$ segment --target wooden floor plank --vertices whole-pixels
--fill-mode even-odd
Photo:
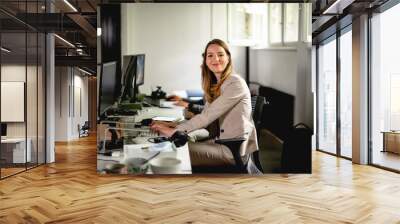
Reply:
[[[81,140],[56,144],[56,163],[42,166],[0,181],[0,223],[400,223],[400,175],[369,166],[356,165],[347,160],[340,159],[320,152],[313,152],[313,175],[285,175],[273,174],[260,177],[238,176],[162,176],[152,177],[114,176],[104,176],[96,174],[96,138],[92,136]]]

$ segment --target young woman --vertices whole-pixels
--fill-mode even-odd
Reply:
[[[193,131],[211,126],[214,133],[209,133],[216,138],[224,139],[240,137],[244,137],[247,140],[242,144],[240,152],[243,160],[247,161],[248,155],[258,149],[256,131],[251,114],[251,99],[250,92],[244,80],[238,75],[233,73],[231,54],[226,43],[218,39],[214,39],[207,44],[203,54],[202,73],[202,86],[205,96],[205,106],[201,113],[196,115],[191,119],[173,127],[158,123],[151,125],[152,130],[169,137],[178,131],[189,133]],[[192,166],[209,166],[230,165],[235,164],[232,153],[226,146],[214,143],[214,139],[203,142],[189,142],[189,148]]]

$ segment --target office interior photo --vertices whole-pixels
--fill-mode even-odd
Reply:
[[[100,45],[98,49],[100,69],[99,82],[99,116],[101,121],[98,127],[98,172],[103,173],[128,172],[122,167],[134,166],[135,158],[151,159],[150,166],[157,170],[161,159],[177,161],[175,171],[161,172],[165,174],[232,173],[273,173],[288,172],[311,173],[311,137],[313,96],[311,89],[311,4],[245,4],[241,3],[209,4],[194,3],[190,4],[168,3],[151,4],[143,3],[126,3],[118,5],[103,5],[99,7],[100,22],[105,25],[101,27]],[[170,99],[172,95],[180,95],[186,102],[196,104],[203,94],[201,73],[202,53],[207,42],[216,38],[228,41],[234,73],[239,74],[248,84],[252,99],[261,98],[266,102],[254,103],[253,119],[255,124],[260,123],[256,129],[258,143],[263,145],[264,149],[250,154],[251,162],[245,161],[242,165],[248,169],[237,169],[236,162],[232,167],[212,164],[193,164],[193,155],[189,155],[191,144],[200,145],[209,139],[198,132],[209,130],[211,126],[188,133],[189,138],[197,138],[182,147],[171,147],[175,140],[170,141],[150,131],[148,119],[186,123],[180,119],[184,117],[183,106],[175,106],[177,100]],[[287,139],[293,126],[300,123],[309,128],[309,136],[303,138],[308,147],[300,147],[301,141],[297,142],[298,161],[303,161],[303,164],[289,161],[286,155]],[[279,19],[275,19],[284,8],[288,13],[284,35],[271,35],[283,28],[279,26]],[[259,171],[250,171],[252,162]],[[218,118],[219,126],[223,125],[223,118]],[[240,134],[223,138],[239,138]],[[155,139],[159,145],[148,144]],[[143,147],[150,147],[149,152],[144,152]],[[174,29],[164,29],[164,27],[177,27]],[[154,173],[151,168],[145,173]],[[282,167],[281,160],[288,165]],[[122,67],[121,72],[114,68]],[[201,115],[208,114],[206,109]],[[240,123],[240,116],[235,120]],[[260,119],[256,119],[258,111]],[[148,15],[153,15],[151,21]]]
[[[398,114],[399,74],[395,53],[400,47],[396,23],[400,18],[400,4],[396,0],[365,1],[323,0],[282,3],[268,1],[266,9],[259,3],[165,3],[159,1],[87,0],[2,0],[0,4],[1,127],[2,139],[0,150],[0,223],[78,223],[85,222],[108,223],[216,223],[396,223],[400,221],[399,209],[400,167]],[[168,109],[177,102],[161,100],[172,95],[177,99],[197,99],[202,96],[200,71],[201,55],[207,42],[213,38],[223,39],[230,47],[235,70],[247,84],[251,94],[265,97],[258,138],[258,155],[264,175],[214,174],[167,172],[156,172],[156,162],[141,170],[129,173],[154,172],[157,176],[108,174],[126,169],[116,163],[105,164],[99,171],[99,150],[104,161],[113,161],[127,152],[119,150],[104,151],[105,144],[119,145],[121,137],[131,140],[137,124],[148,123],[148,111],[155,120],[169,121],[174,114],[153,113],[149,108]],[[311,129],[311,173],[296,174],[282,169],[286,157],[295,162],[305,154],[286,150],[285,141],[293,126],[302,122]],[[107,109],[126,120],[104,121]],[[115,98],[126,108],[115,108]],[[117,95],[109,94],[114,87],[121,92]],[[103,74],[114,74],[116,80]],[[145,146],[143,151],[157,148]],[[153,138],[162,136],[138,136]],[[194,58],[188,62],[186,57]]]

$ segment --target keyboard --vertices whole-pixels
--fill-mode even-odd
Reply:
[[[141,131],[140,133],[139,131],[138,137],[158,137],[159,135],[157,133],[149,131]]]

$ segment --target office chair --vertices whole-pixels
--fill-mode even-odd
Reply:
[[[83,126],[79,128],[79,127],[78,125],[79,133],[79,139],[80,137],[84,137],[88,136],[89,133],[88,132],[90,128],[89,123],[89,121],[85,121],[84,125]]]
[[[229,139],[219,139],[215,141],[215,143],[225,145],[231,152],[234,158],[235,162],[235,166],[229,166],[207,167],[194,167],[192,168],[194,172],[203,173],[248,173],[248,167],[250,170],[254,170],[254,168],[248,166],[253,163],[262,174],[263,170],[261,164],[259,160],[259,151],[256,151],[251,154],[249,160],[253,161],[250,164],[248,160],[247,163],[243,163],[240,153],[240,148],[242,144],[245,140],[244,138],[233,138]],[[252,115],[254,123],[256,128],[257,134],[257,139],[259,139],[261,129],[263,108],[266,103],[265,97],[259,96],[253,96],[251,100],[252,106]]]

